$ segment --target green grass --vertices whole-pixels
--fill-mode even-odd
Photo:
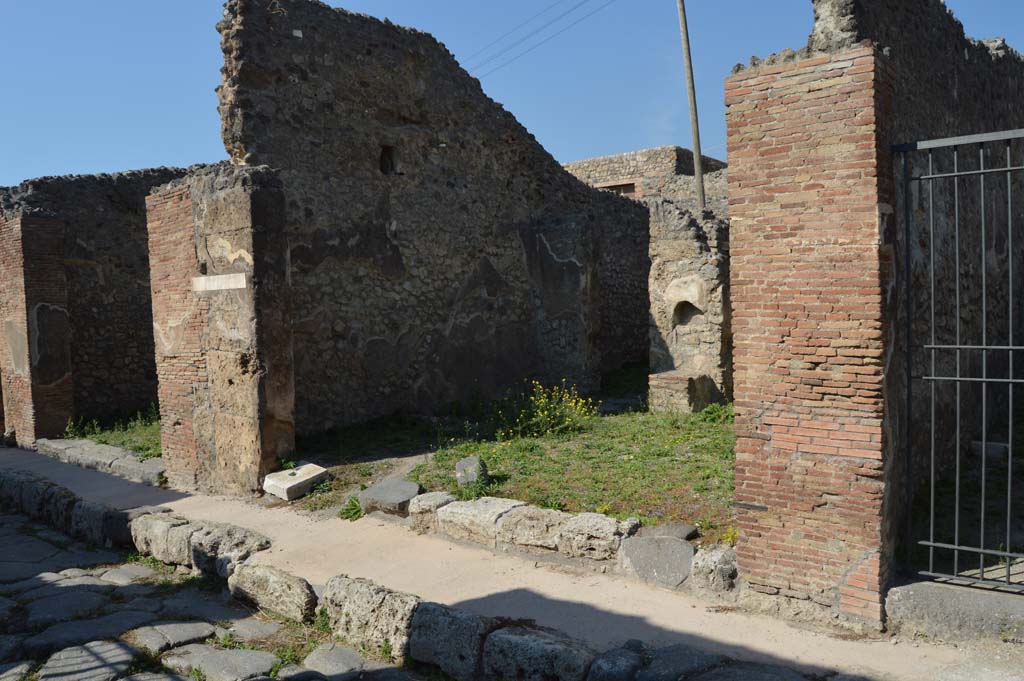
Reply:
[[[735,439],[731,407],[714,406],[697,415],[641,412],[590,418],[579,432],[504,440],[452,442],[415,470],[411,476],[429,490],[447,490],[462,497],[486,494],[519,499],[540,506],[572,512],[596,511],[620,518],[634,516],[649,524],[678,520],[697,523],[710,541],[728,534],[733,524],[734,454]],[[479,455],[487,462],[492,481],[468,493],[458,488],[454,478],[454,465],[460,458]]]
[[[65,431],[65,437],[71,439],[88,439],[100,444],[113,446],[135,452],[141,461],[161,456],[160,418],[158,410],[154,406],[144,413],[138,413],[132,418],[115,421],[105,426],[95,419],[87,422],[81,419],[69,422]]]

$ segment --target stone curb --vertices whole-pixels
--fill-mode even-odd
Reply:
[[[106,473],[151,486],[162,486],[165,481],[165,468],[160,457],[140,461],[134,453],[124,449],[81,439],[68,440],[38,439],[35,444],[38,452],[62,462]]]

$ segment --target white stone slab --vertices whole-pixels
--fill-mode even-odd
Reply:
[[[295,468],[278,471],[267,475],[264,480],[263,489],[267,493],[285,500],[290,501],[306,495],[319,483],[327,478],[329,474],[325,468],[308,462],[300,462]]]
[[[196,277],[192,278],[192,290],[195,292],[202,292],[245,289],[248,287],[247,278],[245,273],[231,273],[233,274],[215,275]]]

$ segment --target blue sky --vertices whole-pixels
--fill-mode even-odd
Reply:
[[[98,0],[0,0],[0,62],[3,66],[4,95],[0,119],[0,186],[31,177],[216,161],[224,158],[214,93],[222,60],[215,25],[221,14],[221,0]],[[565,161],[667,144],[691,145],[674,0],[617,0],[548,43],[492,74],[486,72],[609,1],[590,0],[557,24],[477,69],[486,92],[516,115],[558,160]],[[688,0],[705,154],[724,157],[723,81],[735,63],[805,43],[813,20],[810,0]],[[475,66],[536,27],[577,5],[581,0],[563,0],[536,21],[480,55],[473,54],[521,22],[552,6],[557,0],[331,0],[333,4],[432,32],[467,66]],[[1024,49],[1024,3],[1019,0],[947,0],[971,36],[1002,36]]]

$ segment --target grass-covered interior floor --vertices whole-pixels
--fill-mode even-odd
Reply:
[[[86,421],[82,420],[70,422],[65,431],[65,439],[86,439],[102,444],[118,447],[136,453],[141,461],[161,456],[160,420],[158,411],[155,406],[143,413],[139,413],[131,418],[115,420],[103,425],[97,420]]]

